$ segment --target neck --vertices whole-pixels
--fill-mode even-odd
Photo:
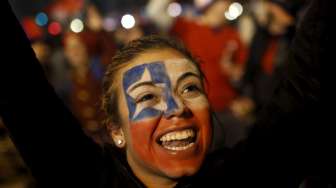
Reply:
[[[165,188],[170,188],[174,187],[177,183],[177,181],[173,179],[171,179],[167,177],[161,176],[158,174],[154,172],[149,170],[145,170],[138,165],[138,163],[136,163],[132,157],[128,157],[131,155],[127,155],[127,161],[136,177],[147,187],[152,188],[160,187]]]

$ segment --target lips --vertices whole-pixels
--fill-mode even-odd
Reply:
[[[157,142],[160,146],[166,149],[173,151],[182,151],[187,149],[191,147],[195,144],[196,138],[196,130],[192,128],[187,128],[187,129],[171,131],[160,136]]]

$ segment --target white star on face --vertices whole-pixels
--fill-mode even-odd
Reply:
[[[139,80],[129,86],[127,92],[135,101],[136,96],[135,95],[134,97],[135,93],[129,92],[130,88],[140,83],[147,82],[152,82],[152,79],[149,71],[147,67],[146,67],[142,76]],[[160,98],[160,102],[150,107],[159,111],[164,111],[167,109],[167,105],[165,101]],[[136,108],[134,113],[132,119],[136,118],[145,108],[149,108],[149,107],[140,103],[141,104],[136,104]],[[157,83],[156,86],[160,87],[164,90],[166,86],[166,84],[164,83]]]
[[[147,82],[151,82],[152,80],[150,73],[147,67],[146,67],[143,73],[141,78],[137,81],[130,85],[127,90],[127,93],[129,93],[130,89],[134,87],[133,86],[137,85],[138,83]]]

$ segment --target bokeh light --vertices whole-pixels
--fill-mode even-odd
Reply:
[[[62,29],[61,24],[57,22],[53,22],[49,24],[48,28],[48,32],[52,35],[59,35],[61,33]]]
[[[225,12],[225,15],[226,19],[230,20],[234,20],[238,18],[243,12],[243,8],[241,4],[237,2],[233,2],[235,3],[232,3],[229,7],[228,11]]]
[[[129,29],[133,28],[135,24],[135,20],[133,16],[130,14],[126,14],[122,17],[121,22],[121,24],[123,28],[128,29]]]
[[[180,15],[181,15],[182,11],[182,8],[180,4],[176,2],[172,2],[174,3],[170,3],[168,6],[167,11],[168,15],[172,17],[176,17]]]
[[[37,25],[41,26],[45,26],[48,22],[48,16],[43,12],[41,12],[37,14],[35,18],[35,21]]]
[[[77,18],[73,20],[72,20],[70,24],[70,27],[71,31],[76,32],[74,33],[78,33],[82,31],[83,31],[84,27],[84,25],[82,21],[83,20],[81,20]]]

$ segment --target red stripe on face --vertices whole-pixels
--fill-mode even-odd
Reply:
[[[129,148],[133,155],[133,158],[137,161],[144,167],[162,175],[175,178],[196,173],[200,167],[208,150],[211,140],[212,134],[210,120],[209,110],[206,106],[206,108],[199,109],[192,111],[192,116],[184,118],[185,117],[178,117],[167,119],[162,116],[141,121],[133,122],[130,123],[131,142]],[[185,150],[179,151],[175,151],[169,150],[161,146],[157,141],[162,134],[176,130],[185,129],[190,128],[196,130],[196,140],[193,146]]]

